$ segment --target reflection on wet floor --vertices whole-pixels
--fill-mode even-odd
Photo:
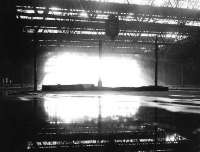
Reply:
[[[82,122],[94,119],[101,115],[102,119],[112,120],[116,120],[120,117],[130,117],[134,116],[137,112],[140,106],[140,97],[137,97],[131,98],[128,96],[116,96],[88,96],[81,97],[71,96],[67,96],[59,98],[50,98],[45,96],[44,106],[46,111],[50,117],[54,117],[61,120],[61,121],[66,123],[77,122]]]
[[[56,93],[51,93],[29,94],[12,97],[11,101],[5,103],[15,104],[23,111],[28,111],[25,116],[20,115],[20,119],[26,117],[30,118],[22,120],[19,124],[26,124],[23,130],[27,130],[25,148],[27,152],[46,151],[114,151],[172,151],[199,152],[200,130],[200,95],[196,93],[171,92],[159,94],[156,92],[141,92],[135,93],[125,92],[121,93],[113,92],[64,92]]]
[[[133,131],[125,131],[115,132],[109,131],[99,133],[94,131],[90,132],[90,130],[95,130],[95,127],[96,126],[81,126],[78,124],[68,125],[61,123],[51,123],[40,131],[35,138],[35,142],[29,140],[27,148],[28,151],[103,151],[107,152],[112,151],[168,151],[185,151],[185,150],[189,144],[189,142],[186,138],[182,137],[176,133],[168,133],[164,130],[155,126],[148,124],[140,124],[134,125],[134,129],[130,129]],[[74,127],[77,128],[77,132],[74,131]],[[98,127],[96,129],[98,132]],[[88,130],[89,132],[85,131]],[[73,132],[70,131],[73,130]]]

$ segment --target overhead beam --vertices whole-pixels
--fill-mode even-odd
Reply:
[[[88,29],[86,28],[103,30],[105,29],[105,20],[96,19],[91,21],[92,20],[85,20],[83,17],[81,21],[80,20],[79,22],[80,18],[76,18],[78,19],[76,20],[69,21],[70,17],[65,17],[65,19],[64,21],[60,21],[55,18],[55,20],[40,20],[20,19],[19,23],[23,26],[41,26],[52,27],[56,27],[73,28],[71,29],[79,28],[83,28]],[[119,24],[120,30],[127,30],[142,31],[161,32],[180,32],[186,35],[200,30],[200,27],[196,26],[182,26],[171,24],[151,23],[135,21],[128,22],[126,21],[120,21]],[[48,14],[46,17],[48,18]],[[41,17],[43,17],[42,14]]]
[[[88,41],[88,42],[93,40],[97,41],[100,39],[102,39],[104,41],[111,42],[107,36],[106,35],[102,35],[84,34],[76,34],[58,33],[42,33],[34,35],[31,33],[24,33],[25,38],[32,40],[33,38],[37,38],[37,40],[53,40],[57,41],[61,40],[72,41],[84,41],[82,40]],[[115,41],[118,42],[120,41],[124,43],[129,42],[135,44],[133,43],[148,44],[154,44],[154,37],[144,36],[139,36],[141,37],[135,36],[131,36],[119,35]],[[158,41],[159,45],[169,45],[174,43],[174,39],[166,38],[164,38],[158,37]]]
[[[107,2],[86,1],[85,0],[79,1],[81,0],[64,0],[66,1],[60,0],[16,0],[16,5],[26,6],[30,6],[51,7],[58,7],[68,9],[76,9],[93,10],[106,11],[110,12],[123,13],[131,13],[129,12],[136,14],[141,15],[158,16],[166,18],[180,19],[185,19],[195,21],[200,21],[200,11],[198,10],[186,9],[180,8],[160,7],[155,7],[146,5],[124,4],[115,3]]]
[[[40,41],[39,44],[42,45],[67,45],[78,46],[76,45],[81,46],[85,46],[98,47],[98,42],[96,41],[69,41],[65,42],[63,41],[59,42],[58,40],[58,42],[52,41]],[[103,45],[108,47],[123,48],[130,48],[138,46],[137,47],[137,48],[142,47],[152,47],[152,45],[151,44],[147,44],[143,45],[144,44],[130,43],[130,42],[128,43],[124,42],[124,44],[121,40],[121,42],[108,42],[104,41]]]
[[[59,52],[63,50],[63,51],[67,51],[69,50],[73,52],[86,52],[92,54],[98,54],[98,47],[96,46],[91,47],[70,45],[41,45],[40,48],[46,50],[48,50],[50,52]],[[103,53],[104,55],[109,54],[124,54],[122,55],[129,54],[127,55],[133,54],[131,55],[138,54],[148,54],[146,53],[152,54],[152,50],[151,48],[145,49],[141,49],[141,47],[134,47],[134,46],[130,48],[110,48],[103,46]]]

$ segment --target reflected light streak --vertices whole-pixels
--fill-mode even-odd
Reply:
[[[187,139],[183,137],[176,133],[171,134],[167,135],[165,140],[167,141],[165,142],[179,142],[181,140],[185,140]]]
[[[55,120],[55,117],[58,121],[66,123],[81,122],[95,120],[97,120],[99,115],[99,111],[101,111],[101,114],[102,120],[107,119],[119,120],[117,119],[120,117],[130,117],[134,116],[137,112],[140,106],[140,100],[138,96],[136,97],[131,97],[111,95],[112,96],[106,95],[100,97],[96,96],[86,96],[82,97],[70,96],[63,96],[57,97],[45,96],[45,100],[44,105],[46,111],[50,118],[51,119]],[[101,109],[99,109],[99,104],[101,105]]]
[[[73,54],[68,53],[64,53],[56,56],[54,56],[48,59],[45,65],[44,70],[45,75],[42,84],[49,85],[53,85],[60,84],[64,85],[79,84],[93,84],[97,85],[98,79],[100,74],[103,84],[103,86],[108,87],[136,87],[146,85],[146,83],[142,74],[140,67],[136,61],[136,60],[129,58],[106,57],[102,58],[100,63],[98,56],[92,56]]]

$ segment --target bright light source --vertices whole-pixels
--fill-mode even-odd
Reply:
[[[25,10],[25,13],[34,13],[36,11],[32,10]]]
[[[45,72],[45,76],[43,82],[43,84],[90,84],[94,84],[97,82],[98,74],[98,63],[97,65],[98,58],[94,57],[80,56],[68,53],[64,53],[64,54],[56,56],[51,57],[46,63],[44,71]]]
[[[164,2],[163,0],[154,0],[153,3],[155,6],[163,6]]]
[[[127,4],[129,2],[131,4],[139,4],[144,5],[149,3],[149,0],[127,0],[129,1],[125,0],[105,0],[101,2],[110,2],[119,3],[123,3]],[[100,1],[98,0],[92,0],[95,1]],[[159,0],[162,1],[164,0]]]
[[[122,86],[129,87],[133,86],[136,87],[144,85],[144,81],[142,75],[141,70],[139,66],[135,60],[131,59],[123,58],[105,57],[102,61],[101,65],[100,66],[100,73],[103,82],[103,86],[117,87]]]
[[[111,87],[133,87],[145,85],[144,77],[141,72],[140,66],[138,64],[134,59],[128,58],[107,57],[103,57],[100,63],[98,56],[91,56],[65,53],[60,55],[49,58],[46,63],[44,70],[45,74],[43,84],[49,85],[52,84],[54,85],[59,84],[67,85],[68,84],[93,84],[97,85],[98,80],[99,76],[100,76],[104,86]]]
[[[87,12],[84,11],[80,13],[80,17],[87,18],[88,18],[88,16]]]

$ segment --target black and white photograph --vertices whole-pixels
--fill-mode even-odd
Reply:
[[[0,152],[200,152],[200,0],[0,0]]]

